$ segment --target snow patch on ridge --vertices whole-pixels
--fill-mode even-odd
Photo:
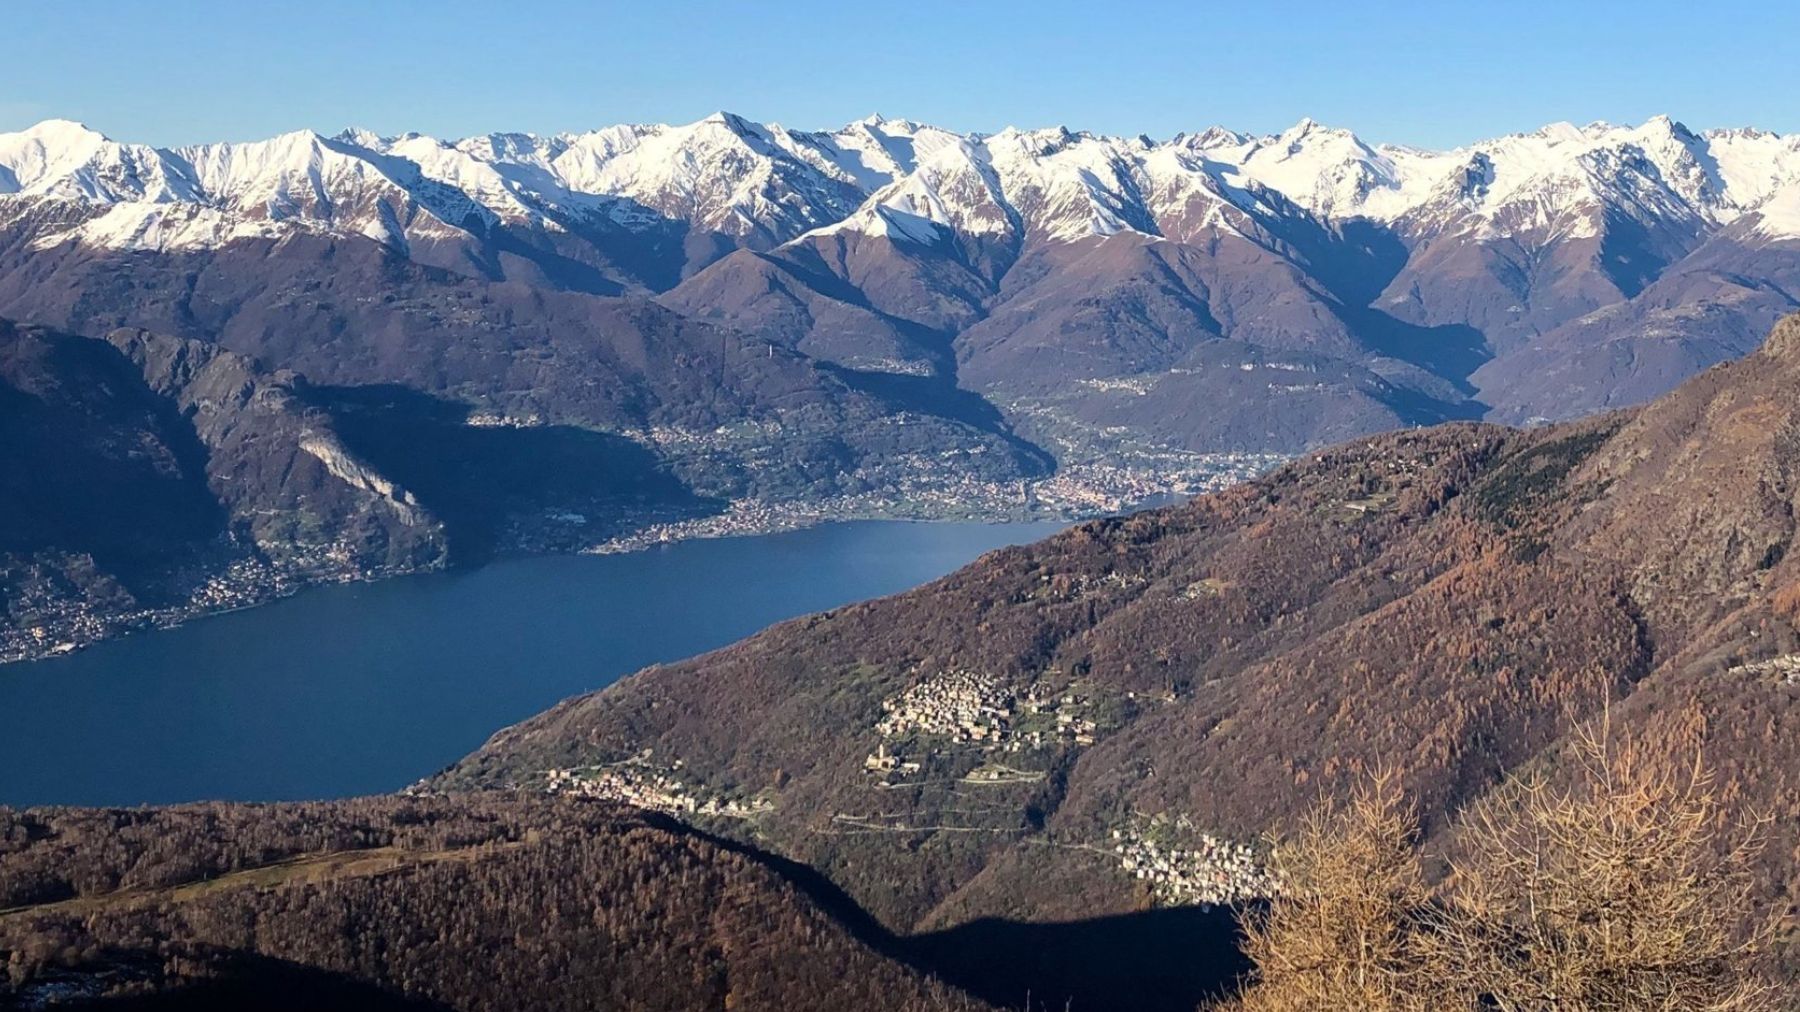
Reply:
[[[244,218],[203,206],[133,202],[116,205],[70,229],[47,234],[33,241],[32,249],[45,249],[69,242],[117,250],[166,252],[211,249],[239,239],[277,237],[287,230],[281,223]]]

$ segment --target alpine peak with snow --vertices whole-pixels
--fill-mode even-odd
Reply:
[[[35,273],[129,255],[218,262],[297,236],[377,243],[391,255],[466,278],[593,295],[646,298],[858,372],[930,377],[982,394],[1025,431],[1080,457],[1121,425],[1153,443],[1191,451],[1292,450],[1384,426],[1454,417],[1547,420],[1650,398],[1697,369],[1743,353],[1794,302],[1792,274],[1800,247],[1800,138],[1742,129],[1696,132],[1664,116],[1637,126],[1557,124],[1444,152],[1375,143],[1307,119],[1272,137],[1214,128],[1157,141],[1050,128],[967,135],[877,114],[832,131],[800,132],[722,112],[685,126],[631,125],[549,136],[504,132],[452,141],[354,130],[167,149],[115,141],[73,122],[54,120],[0,138],[0,221],[10,258],[35,257]],[[0,311],[82,330],[81,313],[52,311],[37,285],[0,292]]]

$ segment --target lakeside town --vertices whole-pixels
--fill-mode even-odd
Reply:
[[[1264,453],[1187,454],[1178,461],[1160,460],[1156,467],[1072,464],[1039,481],[995,482],[928,468],[881,490],[823,498],[775,501],[750,498],[733,501],[723,512],[703,516],[673,517],[668,509],[650,506],[635,510],[611,503],[608,515],[563,506],[512,517],[502,537],[504,553],[543,554],[571,551],[589,554],[625,553],[690,539],[760,535],[849,520],[954,520],[991,523],[1054,520],[1075,521],[1114,514],[1228,487],[1260,474],[1284,459]],[[13,609],[18,618],[0,623],[0,664],[60,656],[121,634],[177,626],[197,618],[264,604],[312,585],[376,580],[417,570],[355,567],[340,546],[327,545],[275,563],[254,555],[241,555],[198,583],[180,603],[150,608],[95,601],[76,593],[56,592],[54,580],[45,580],[41,592],[20,594]],[[482,418],[476,425],[528,424],[531,420]]]
[[[255,555],[236,558],[192,588],[185,600],[175,604],[151,608],[95,604],[80,596],[58,594],[48,588],[22,593],[14,604],[15,611],[31,616],[24,623],[0,623],[0,664],[66,655],[106,639],[133,632],[171,628],[194,619],[257,606],[319,584],[377,580],[419,570],[359,567],[350,561],[354,555],[344,546],[333,545],[296,553],[278,565]]]
[[[1100,464],[1073,464],[1044,479],[1020,482],[993,482],[966,475],[937,475],[903,482],[888,489],[809,500],[740,499],[718,514],[650,523],[638,529],[587,545],[581,551],[593,554],[621,553],[697,538],[752,536],[850,520],[947,520],[1002,522],[1054,520],[1077,521],[1121,513],[1230,487],[1262,473],[1286,458],[1268,454],[1230,453],[1195,455],[1178,468],[1125,467]]]

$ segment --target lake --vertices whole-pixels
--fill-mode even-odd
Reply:
[[[209,799],[270,800],[341,797],[397,790],[477,748],[489,734],[572,695],[602,687],[637,669],[721,647],[782,619],[902,590],[936,578],[995,548],[1040,539],[1064,526],[1057,523],[978,524],[864,521],[761,536],[690,541],[625,555],[512,558],[476,569],[318,588],[258,608],[110,641],[71,656],[0,667],[0,804],[132,805]]]

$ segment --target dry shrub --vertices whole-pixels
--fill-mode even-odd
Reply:
[[[1698,760],[1674,766],[1637,742],[1611,739],[1604,726],[1596,733],[1579,735],[1572,750],[1573,777],[1565,787],[1539,773],[1515,778],[1467,814],[1436,940],[1443,948],[1439,960],[1470,991],[1504,1012],[1545,1012],[1569,1010],[1748,1012],[1779,1007],[1771,987],[1757,970],[1758,955],[1773,926],[1743,926],[1744,912],[1752,908],[1749,866],[1759,845],[1759,823],[1734,822],[1722,809],[1712,776]]]
[[[1344,805],[1321,807],[1277,854],[1289,888],[1267,911],[1244,925],[1255,979],[1230,1006],[1240,1012],[1499,1009],[1503,1012],[1773,1012],[1784,1003],[1758,966],[1774,925],[1745,927],[1759,824],[1732,821],[1722,807],[1711,776],[1699,762],[1673,767],[1633,741],[1612,741],[1605,728],[1577,739],[1566,782],[1535,774],[1515,778],[1472,808],[1463,820],[1450,876],[1434,896],[1422,884],[1414,820],[1391,776],[1378,778]]]
[[[1770,598],[1770,606],[1774,614],[1790,621],[1800,623],[1800,581],[1778,589]]]
[[[1428,899],[1415,846],[1417,822],[1392,775],[1378,775],[1341,806],[1328,804],[1312,812],[1295,839],[1275,850],[1275,863],[1283,885],[1283,896],[1245,923],[1246,950],[1257,970],[1258,983],[1237,1000],[1243,1012],[1296,1012],[1326,1009],[1356,1009],[1371,1012],[1421,1012],[1435,1007],[1429,997],[1435,990],[1427,960],[1431,952],[1421,917]]]

